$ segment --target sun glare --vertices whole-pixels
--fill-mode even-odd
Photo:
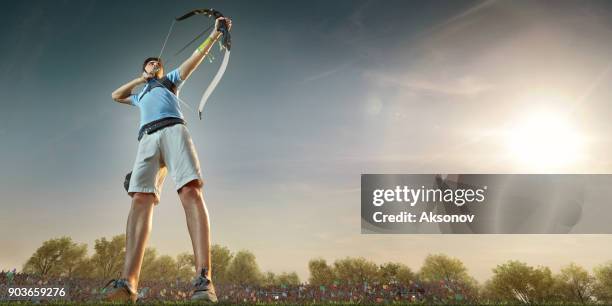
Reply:
[[[530,168],[539,170],[561,168],[570,166],[580,160],[583,153],[583,142],[579,131],[564,114],[550,110],[545,111],[538,111],[527,114],[515,121],[508,134],[508,148],[512,156],[517,162]]]

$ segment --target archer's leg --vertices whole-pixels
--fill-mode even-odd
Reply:
[[[196,271],[198,276],[202,268],[206,268],[208,274],[207,277],[211,280],[211,267],[210,244],[210,228],[207,208],[204,202],[200,180],[193,180],[182,187],[178,192],[185,212],[188,229],[192,242],[194,252]]]
[[[126,253],[124,269],[122,276],[128,280],[134,290],[137,290],[139,279],[145,248],[151,231],[152,223],[153,208],[155,199],[155,195],[151,193],[145,193],[135,192],[132,198],[132,204],[128,219],[126,233]]]

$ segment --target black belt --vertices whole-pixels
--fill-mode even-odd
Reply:
[[[145,134],[152,134],[166,127],[173,126],[171,125],[181,124],[185,125],[186,124],[184,120],[180,118],[170,117],[166,117],[168,118],[164,118],[157,120],[153,121],[144,125],[139,131],[138,140],[139,142]]]

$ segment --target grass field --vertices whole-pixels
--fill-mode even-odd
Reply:
[[[169,301],[167,302],[143,303],[138,303],[135,305],[215,305],[222,306],[237,305],[252,306],[281,305],[299,305],[320,306],[363,305],[412,305],[410,306],[419,305],[527,305],[525,304],[449,304],[438,303],[434,304],[424,303],[350,303],[340,302],[336,303],[332,302],[326,303],[310,303],[306,304],[300,303],[285,303],[281,302],[275,303],[242,303],[240,304],[228,302],[220,302],[215,304],[211,304],[191,302],[173,302]],[[46,302],[42,303],[26,302],[0,302],[0,305],[127,305],[123,303],[97,302],[86,303],[64,302]],[[546,303],[542,304],[529,304],[532,305],[583,305],[585,304],[567,303]],[[604,304],[591,304],[594,305],[606,305]]]
[[[298,305],[321,306],[325,306],[332,305],[336,306],[347,305],[387,305],[383,303],[374,303],[370,304],[362,303],[313,303],[306,304],[294,303],[245,303],[239,304],[227,302],[220,302],[213,305],[221,306],[238,305],[251,306],[258,305],[256,306],[275,305]],[[96,302],[87,303],[65,302],[45,302],[41,303],[27,302],[16,301],[14,302],[0,302],[0,305],[125,305],[124,303]],[[169,301],[167,302],[143,303],[138,303],[135,305],[183,305],[187,306],[192,305],[212,305],[211,304],[192,302],[173,302]],[[412,303],[389,303],[393,305],[426,305],[428,304]],[[441,303],[436,305],[442,305]]]
[[[183,305],[187,306],[194,305],[215,305],[219,306],[240,305],[248,306],[283,305],[298,305],[321,306],[327,306],[334,305],[332,306],[351,305],[405,305],[447,305],[445,304],[409,303],[348,303],[344,302],[312,303],[305,304],[301,303],[286,303],[282,302],[272,303],[243,303],[239,304],[228,302],[221,302],[214,304],[208,304],[200,302],[175,302],[169,301],[167,302],[137,303],[135,305]],[[8,302],[4,301],[5,302],[0,302],[0,306],[3,305],[125,305],[125,303],[95,302],[87,303],[65,302],[58,301],[56,302],[44,302],[40,303],[17,301]],[[543,304],[546,305],[559,305],[557,304]],[[474,304],[462,304],[465,305],[476,305]],[[451,304],[454,305],[462,305],[460,304]],[[567,306],[571,304],[563,304]],[[486,305],[492,305],[491,303]]]

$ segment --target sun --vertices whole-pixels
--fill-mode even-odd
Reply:
[[[558,111],[549,109],[545,110],[532,111],[526,114],[514,121],[509,130],[507,142],[509,153],[516,162],[531,169],[538,170],[544,170],[561,169],[566,168],[578,162],[582,158],[583,152],[583,138],[577,127],[573,125],[568,115]]]

